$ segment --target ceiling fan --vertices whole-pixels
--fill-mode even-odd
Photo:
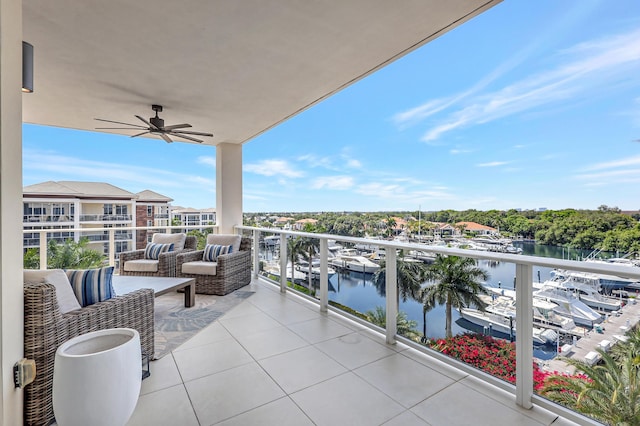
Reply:
[[[152,105],[152,110],[155,111],[155,116],[147,120],[138,115],[134,116],[145,124],[145,126],[97,118],[94,120],[110,123],[125,125],[131,127],[122,128],[108,127],[96,128],[96,130],[143,130],[142,132],[131,136],[132,138],[147,134],[158,135],[168,143],[174,142],[170,137],[184,139],[200,143],[204,140],[193,137],[192,135],[198,136],[213,137],[213,134],[209,133],[179,130],[192,127],[191,125],[186,123],[167,126],[164,125],[164,120],[158,116],[158,112],[162,112],[164,108],[160,105]]]

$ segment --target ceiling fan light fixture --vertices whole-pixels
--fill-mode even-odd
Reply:
[[[173,142],[171,137],[199,143],[204,141],[193,136],[213,137],[212,133],[188,131],[182,129],[193,127],[187,123],[164,126],[165,121],[158,116],[158,112],[163,112],[163,106],[154,104],[152,108],[156,115],[148,120],[139,115],[133,115],[146,125],[133,124],[116,121],[97,118],[94,120],[128,126],[132,128],[108,127],[95,128],[101,130],[129,130],[144,131],[131,136],[132,138],[142,136],[148,134],[157,135],[161,137],[165,142],[169,143]]]

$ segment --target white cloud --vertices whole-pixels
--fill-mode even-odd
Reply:
[[[600,40],[582,43],[563,52],[563,63],[548,71],[532,75],[496,91],[466,98],[466,105],[451,113],[423,135],[422,140],[431,143],[446,133],[460,127],[485,123],[510,115],[518,113],[552,103],[583,95],[589,90],[608,87],[615,82],[619,74],[627,77],[640,69],[640,29],[629,33],[609,37]]]
[[[584,169],[586,171],[591,171],[622,167],[631,166],[640,166],[640,155],[637,156],[608,162],[599,163],[589,166]]]
[[[216,166],[216,157],[212,156],[199,156],[196,161],[200,164],[204,164],[209,165],[215,168]]]
[[[319,189],[342,190],[346,190],[352,188],[354,185],[354,179],[349,176],[327,176],[323,177],[319,177],[313,180],[311,184],[311,189]]]
[[[160,188],[178,188],[190,186],[194,183],[208,187],[215,188],[215,180],[195,175],[177,173],[159,168],[144,167],[103,161],[87,160],[79,158],[60,155],[54,153],[31,150],[24,150],[23,157],[23,166],[25,170],[45,172],[54,180],[71,180],[108,181],[117,185],[125,181],[130,187],[132,182],[139,186],[147,186],[151,189],[160,190]]]
[[[502,166],[508,164],[509,164],[509,162],[501,161],[492,161],[494,162],[489,162],[476,164],[476,167],[495,167]]]
[[[362,168],[362,164],[359,160],[355,159],[347,159],[346,166],[350,168]]]
[[[448,152],[450,152],[450,154],[455,155],[471,153],[473,152],[472,150],[464,149],[452,149]]]
[[[245,171],[266,176],[283,176],[289,178],[298,178],[304,176],[303,172],[296,169],[285,160],[273,159],[265,159],[267,160],[262,160],[256,163],[245,164],[244,169]]]

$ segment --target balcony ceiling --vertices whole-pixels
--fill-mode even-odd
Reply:
[[[188,0],[176,1],[154,0],[23,0],[24,39],[35,46],[35,93],[23,96],[23,118],[24,122],[88,130],[104,123],[95,122],[96,117],[136,124],[142,124],[133,116],[152,117],[151,104],[163,104],[165,124],[191,123],[194,130],[215,133],[204,143],[243,143],[273,127],[498,3],[501,0],[406,0],[399,2],[384,0],[241,0]],[[131,136],[133,131],[117,131]]]

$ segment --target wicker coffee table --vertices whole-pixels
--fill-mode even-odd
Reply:
[[[126,276],[114,275],[112,278],[113,287],[117,295],[123,295],[142,288],[149,288],[154,290],[155,297],[184,288],[185,303],[185,307],[192,307],[195,303],[195,279],[191,278],[158,277],[142,276]]]

